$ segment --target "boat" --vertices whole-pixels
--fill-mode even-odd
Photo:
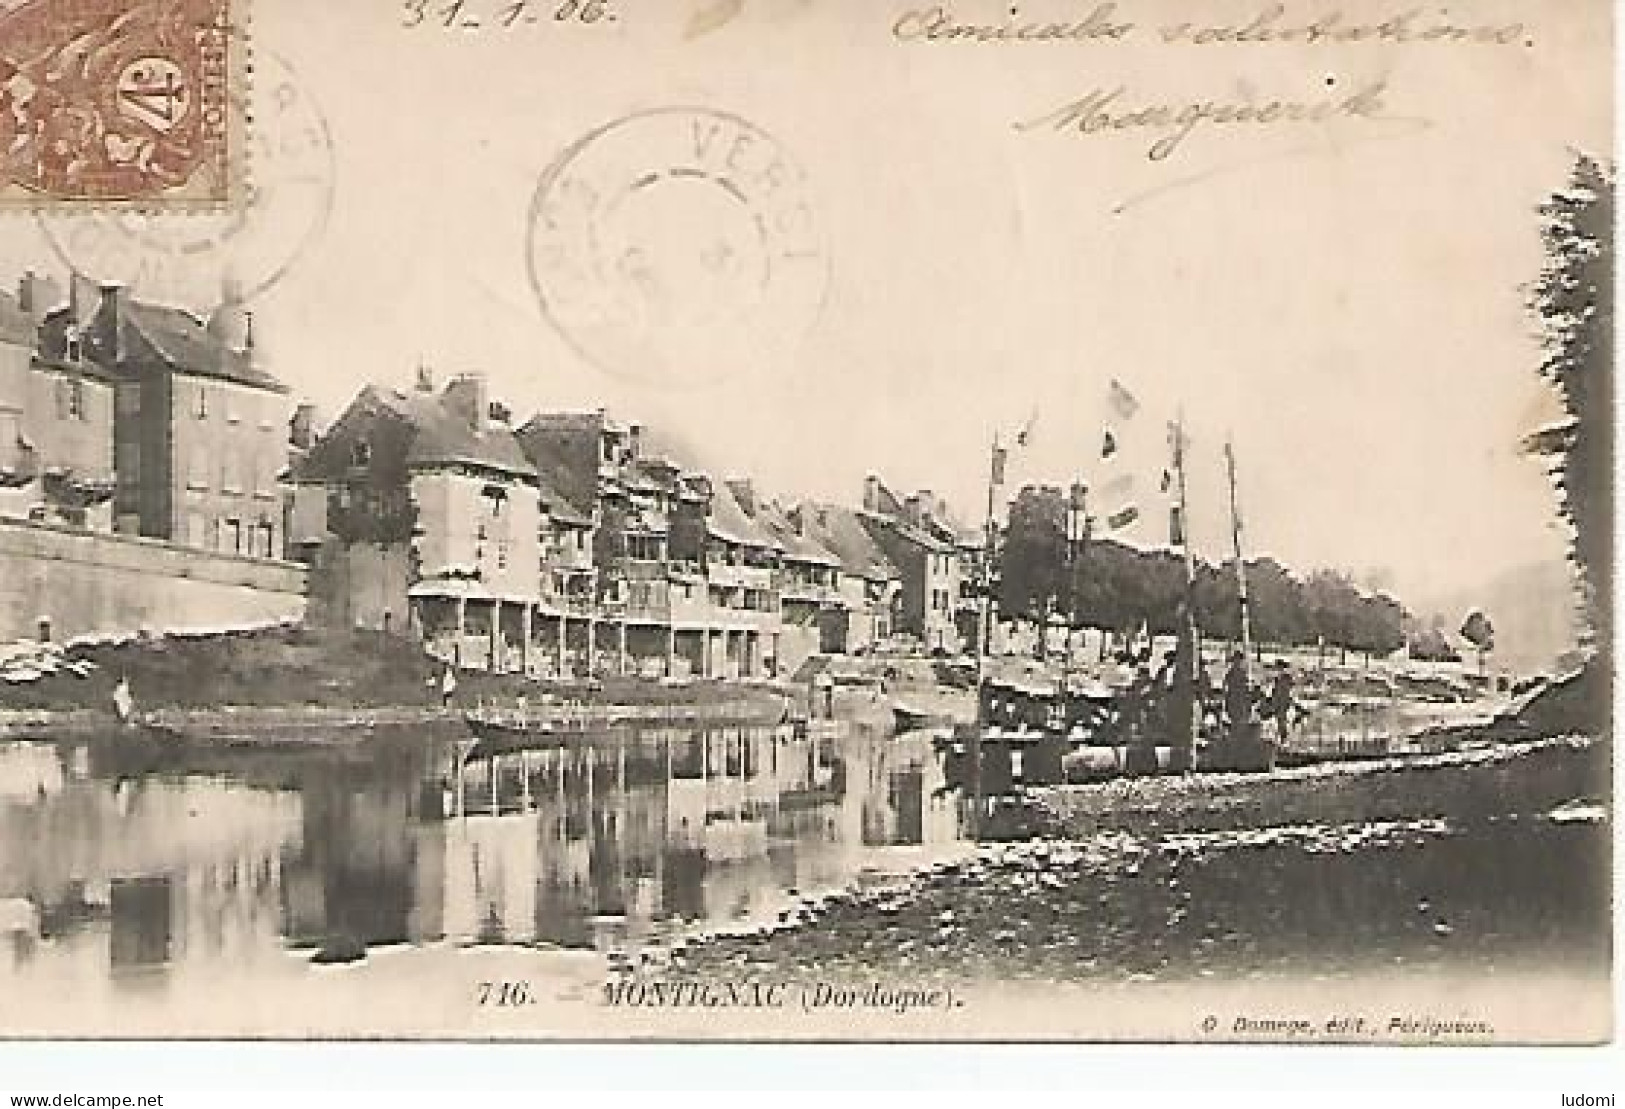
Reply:
[[[894,730],[899,734],[942,727],[952,723],[952,715],[944,712],[933,712],[916,708],[899,702],[893,702],[892,709],[894,720]]]

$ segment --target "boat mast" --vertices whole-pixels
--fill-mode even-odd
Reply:
[[[1240,609],[1240,634],[1245,666],[1250,663],[1252,656],[1252,642],[1247,582],[1241,541],[1242,523],[1238,500],[1235,453],[1232,442],[1227,438],[1225,452],[1230,504],[1232,539]]]
[[[1179,527],[1178,539],[1182,548],[1186,577],[1186,626],[1183,632],[1187,635],[1190,654],[1191,677],[1193,681],[1200,676],[1202,663],[1198,627],[1195,608],[1196,570],[1194,554],[1190,538],[1190,519],[1188,511],[1188,492],[1185,461],[1187,443],[1183,423],[1182,409],[1177,415],[1172,428],[1172,460],[1177,492]]]
[[[973,749],[973,788],[972,839],[978,842],[981,837],[982,815],[982,756],[983,734],[988,722],[984,719],[985,687],[988,677],[988,660],[991,653],[992,623],[993,566],[996,553],[996,503],[997,491],[1004,479],[1005,452],[996,429],[991,442],[984,528],[984,549],[979,602],[976,653],[976,707],[972,741]]]

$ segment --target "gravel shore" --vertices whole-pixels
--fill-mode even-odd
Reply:
[[[1136,981],[1283,974],[1333,977],[1379,969],[1493,967],[1540,954],[1586,970],[1607,969],[1609,904],[1606,751],[1590,740],[1575,738],[1510,744],[1423,758],[1313,767],[1261,775],[1213,775],[1135,780],[1046,791],[1033,799],[1034,840],[981,846],[969,859],[799,905],[776,927],[698,942],[674,952],[662,973],[677,977],[761,975],[794,980],[944,980]]]

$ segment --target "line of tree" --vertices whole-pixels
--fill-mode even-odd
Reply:
[[[1053,486],[1024,487],[1012,505],[1000,559],[996,602],[1004,619],[1040,620],[1053,611],[1077,624],[1130,633],[1144,626],[1154,633],[1172,633],[1177,629],[1188,587],[1183,555],[1167,550],[1142,551],[1110,540],[1092,539],[1069,551],[1065,494]],[[1272,558],[1265,557],[1246,561],[1251,629],[1256,641],[1307,646],[1322,642],[1335,647],[1384,655],[1404,646],[1411,616],[1393,597],[1363,590],[1345,573],[1323,569],[1300,578]],[[1198,560],[1193,598],[1197,625],[1205,636],[1235,640],[1240,636],[1240,603],[1234,560],[1216,564]]]

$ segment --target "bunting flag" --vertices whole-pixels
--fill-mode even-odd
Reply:
[[[1169,515],[1169,541],[1172,546],[1181,547],[1185,546],[1185,532],[1182,512],[1179,505],[1170,506]]]
[[[1120,381],[1114,378],[1110,382],[1110,403],[1113,410],[1119,418],[1126,420],[1132,418],[1138,411],[1140,406],[1139,402]]]
[[[1139,517],[1139,509],[1133,505],[1129,505],[1108,516],[1106,520],[1109,527],[1115,531],[1125,528],[1137,521]]]
[[[1176,521],[1169,514],[1170,538],[1159,535],[1168,502],[1176,491],[1176,471],[1170,464],[1167,446],[1155,432],[1162,421],[1139,418],[1145,405],[1121,380],[1114,378],[1108,382],[1097,477],[1093,485],[1099,492],[1092,498],[1100,513],[1098,520],[1114,540],[1140,548],[1162,547],[1166,542],[1182,542],[1184,520]]]
[[[996,487],[1002,486],[1005,482],[1008,453],[1007,449],[996,443],[992,449],[991,472],[991,484]]]
[[[1020,448],[1024,448],[1030,445],[1033,433],[1038,417],[1038,408],[1034,407],[1027,421],[1018,432],[1015,438],[1015,445]]]

